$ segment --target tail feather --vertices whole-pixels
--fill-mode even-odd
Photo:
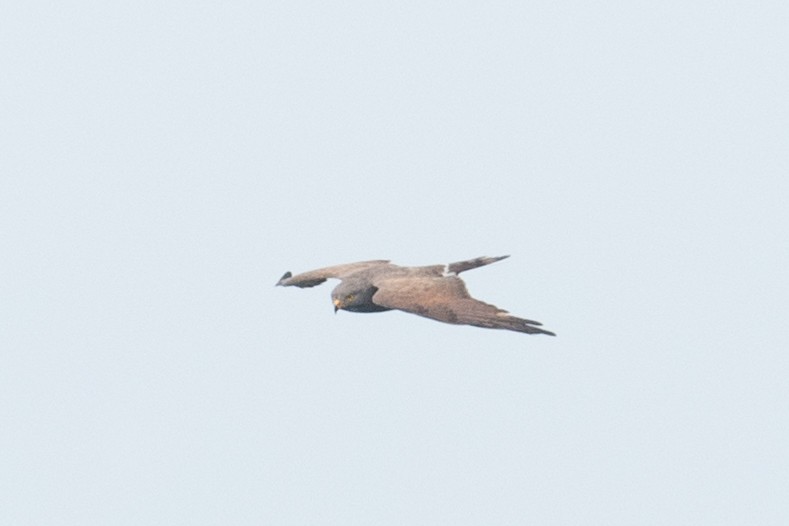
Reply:
[[[448,264],[446,267],[445,274],[456,274],[493,263],[509,257],[509,255],[497,257],[480,257],[472,259]]]

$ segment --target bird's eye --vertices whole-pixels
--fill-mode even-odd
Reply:
[[[353,294],[351,294],[346,297],[346,301],[349,302],[353,301],[355,299],[355,295]]]

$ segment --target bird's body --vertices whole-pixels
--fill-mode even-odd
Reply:
[[[312,287],[320,284],[330,277],[342,280],[331,293],[336,312],[341,309],[353,312],[379,312],[396,309],[452,324],[466,324],[482,327],[504,329],[527,333],[540,333],[556,336],[552,332],[539,328],[540,322],[515,317],[503,310],[470,297],[463,281],[456,275],[461,272],[489,264],[508,257],[482,257],[449,264],[414,267],[397,266],[386,260],[367,261],[322,268],[293,276],[289,271],[276,284],[282,286]]]

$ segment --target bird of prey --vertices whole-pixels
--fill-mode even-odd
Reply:
[[[294,275],[287,271],[275,285],[279,286],[314,287],[333,277],[342,281],[332,290],[332,299],[336,312],[341,309],[353,312],[378,312],[396,309],[426,317],[446,323],[509,330],[532,334],[544,334],[555,336],[553,332],[540,328],[541,323],[512,316],[506,311],[471,297],[463,281],[458,277],[459,273],[493,263],[510,256],[484,257],[442,265],[411,267],[397,266],[386,260],[373,260],[332,266]]]

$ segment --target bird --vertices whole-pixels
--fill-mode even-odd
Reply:
[[[333,290],[331,296],[335,313],[339,310],[361,313],[372,313],[393,310],[399,310],[451,324],[507,330],[530,334],[542,334],[557,336],[553,332],[540,328],[541,322],[515,317],[504,310],[471,297],[463,281],[457,274],[502,260],[510,256],[482,257],[446,264],[410,267],[394,265],[388,260],[374,260],[343,264],[318,269],[294,275],[290,272],[285,273],[275,285],[284,287],[293,286],[304,288],[320,285],[330,278],[342,280]]]

